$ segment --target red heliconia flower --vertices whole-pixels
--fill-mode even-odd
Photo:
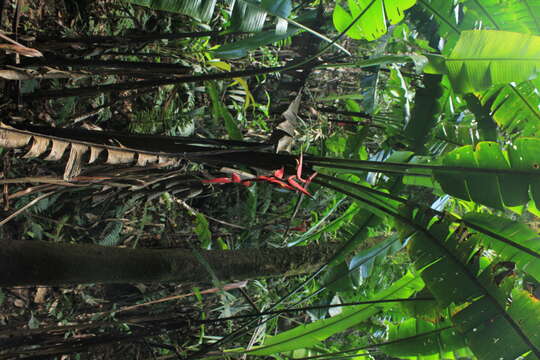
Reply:
[[[252,185],[252,182],[248,180],[242,180],[240,176],[236,173],[232,173],[230,178],[224,177],[217,178],[213,179],[209,179],[201,180],[202,183],[227,184],[228,183],[238,183],[248,187]]]
[[[281,180],[274,177],[263,176],[259,176],[255,179],[257,180],[261,180],[266,181],[272,183],[278,184],[279,186],[289,190],[295,190],[294,188],[285,182]]]
[[[294,176],[289,176],[287,179],[288,183],[295,189],[300,192],[310,197],[312,197],[312,195],[303,187],[295,181],[296,176],[292,175]]]
[[[305,182],[306,181],[302,178],[303,166],[303,154],[300,154],[300,155],[299,159],[296,159],[297,167],[296,176],[301,182]]]
[[[203,183],[210,183],[223,184],[230,183],[234,182],[229,178],[225,177],[219,177],[221,178],[208,179],[204,179],[200,181]]]
[[[232,182],[235,183],[241,183],[242,180],[241,179],[239,175],[235,173],[232,173],[231,176]]]
[[[312,178],[315,178],[316,177],[318,173],[316,172],[314,172],[314,173],[310,175],[306,181],[305,180],[306,186],[314,179]]]
[[[279,179],[283,179],[284,177],[284,167],[280,168],[282,169],[276,170],[273,172],[273,176]]]

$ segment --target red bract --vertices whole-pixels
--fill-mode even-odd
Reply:
[[[292,175],[294,176],[289,176],[287,179],[288,183],[295,189],[300,192],[305,194],[306,195],[311,197],[312,195],[303,187],[295,181],[296,176]]]
[[[231,173],[231,178],[223,177],[212,179],[205,180],[201,180],[202,183],[227,184],[228,183],[239,183],[247,187],[251,186],[253,182],[246,180],[242,180],[240,176],[235,173]]]
[[[297,167],[296,176],[301,182],[305,182],[306,181],[302,178],[303,166],[303,154],[300,154],[300,155],[299,159],[296,159]]]
[[[240,183],[241,181],[241,179],[239,175],[235,173],[232,173],[231,176],[232,182],[235,183]]]
[[[280,185],[279,186],[289,190],[295,190],[294,188],[285,182],[272,176],[271,177],[265,176],[260,176],[255,179],[257,180],[261,180],[276,184]]]
[[[202,183],[211,183],[222,184],[230,183],[234,182],[230,179],[226,177],[219,177],[221,178],[207,179],[201,180]]]
[[[303,155],[301,154],[298,160],[296,159],[297,164],[296,175],[292,175],[287,177],[285,182],[285,171],[284,167],[274,171],[271,176],[259,176],[251,180],[258,181],[265,181],[271,183],[276,184],[285,189],[300,192],[312,198],[312,195],[307,191],[306,187],[318,173],[315,172],[306,179],[302,179],[303,163]],[[218,184],[235,183],[239,183],[247,187],[252,186],[252,181],[246,180],[242,180],[238,174],[232,173],[230,178],[224,177],[207,180],[201,180],[202,183],[213,183]],[[300,185],[297,180],[306,185],[304,186]]]
[[[276,170],[273,172],[273,176],[279,179],[283,179],[284,175],[284,167],[280,168],[282,169]]]

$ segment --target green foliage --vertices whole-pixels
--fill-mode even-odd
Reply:
[[[449,224],[444,221],[438,221],[430,225],[431,219],[423,214],[415,218],[415,233],[411,242],[409,252],[417,268],[422,269],[422,277],[427,287],[432,293],[441,307],[446,307],[452,304],[461,307],[451,318],[457,329],[468,339],[468,344],[479,359],[491,359],[495,356],[514,358],[521,356],[533,349],[533,358],[537,358],[540,353],[537,348],[540,342],[536,331],[530,322],[524,320],[523,309],[527,308],[533,314],[540,312],[540,302],[533,301],[520,290],[511,291],[512,299],[510,308],[506,310],[510,293],[506,286],[499,288],[495,285],[493,278],[493,264],[483,267],[478,257],[473,257],[474,246],[469,242],[460,241],[460,234],[449,229]]]
[[[520,138],[506,150],[502,150],[498,144],[493,142],[480,142],[474,147],[470,145],[458,148],[447,154],[442,159],[442,165],[478,169],[485,169],[485,172],[477,172],[451,173],[443,171],[435,171],[435,177],[445,192],[451,195],[468,201],[472,201],[500,209],[506,206],[512,206],[525,205],[531,198],[536,204],[540,199],[540,189],[538,179],[540,172],[537,155],[540,150],[540,139],[532,138]],[[518,171],[523,171],[522,175]],[[498,169],[503,171],[499,173]]]
[[[207,91],[212,103],[212,112],[213,116],[217,119],[223,119],[224,125],[230,139],[235,140],[242,140],[242,134],[240,130],[236,120],[226,106],[222,102],[219,96],[218,89],[215,83],[208,83],[206,86]]]
[[[481,227],[487,229],[496,234],[512,240],[512,241],[540,254],[539,234],[523,224],[503,217],[482,213],[468,213],[463,216],[463,219],[470,223]],[[501,259],[510,259],[516,264],[518,268],[533,276],[538,281],[540,281],[540,260],[521,250],[499,241],[488,235],[480,233],[472,234],[473,239],[471,240],[479,243],[488,248],[495,250]]]
[[[290,15],[292,8],[292,4],[290,0],[285,0],[271,1],[267,0],[259,1],[238,0],[233,2],[233,7],[231,17],[231,28],[233,31],[252,32],[257,32],[262,30],[268,13],[282,18],[286,18]],[[205,23],[210,21],[216,5],[216,0],[127,0],[131,3],[155,9],[184,14],[195,18]],[[278,26],[277,30],[281,32],[283,27],[286,29],[286,21],[284,27],[278,20]]]
[[[525,81],[535,77],[540,65],[540,36],[530,35],[503,31],[483,30],[462,32],[459,40],[451,54],[446,60],[448,72],[454,90],[459,93],[467,93],[486,89],[493,85]]]
[[[338,332],[359,324],[380,311],[380,307],[387,307],[390,305],[372,304],[360,305],[346,309],[341,314],[328,319],[322,319],[306,325],[299,326],[275,336],[268,338],[263,345],[247,352],[250,354],[257,355],[267,355],[302,348],[310,347]],[[369,300],[379,300],[408,297],[414,292],[419,290],[424,286],[418,275],[409,273],[386,289],[377,294]]]
[[[313,181],[314,199],[299,199],[287,190],[260,183],[248,188],[227,184],[223,196],[193,201],[200,207],[188,221],[204,249],[212,248],[213,235],[208,221],[214,210],[227,226],[215,241],[224,249],[250,246],[273,247],[331,241],[342,245],[317,280],[302,282],[301,289],[282,297],[295,305],[310,299],[320,304],[427,297],[432,300],[346,306],[320,310],[311,323],[284,328],[270,320],[262,344],[243,351],[255,356],[272,356],[293,351],[298,357],[343,350],[344,337],[356,337],[359,344],[401,359],[450,359],[464,357],[483,359],[540,359],[540,338],[537,330],[540,319],[540,304],[527,286],[540,280],[538,233],[510,217],[508,209],[527,215],[526,208],[538,212],[540,196],[539,165],[540,83],[537,78],[540,47],[540,1],[349,0],[346,7],[336,3],[333,24],[340,33],[358,18],[346,35],[354,39],[379,40],[376,44],[353,49],[358,57],[347,63],[325,65],[316,70],[321,83],[328,82],[323,68],[341,66],[374,73],[359,75],[362,89],[344,89],[311,97],[355,112],[368,111],[373,126],[331,133],[303,111],[314,105],[307,100],[301,106],[299,121],[325,141],[321,144],[309,143],[310,137],[298,129],[294,140],[311,153],[330,153],[338,158],[304,156],[304,168],[321,172]],[[129,0],[133,4],[188,15],[204,23],[218,24],[226,31],[259,32],[228,44],[217,44],[205,37],[182,62],[192,64],[196,73],[214,70],[204,56],[223,58],[251,58],[232,62],[233,66],[269,65],[256,49],[289,38],[302,30],[289,16],[300,22],[304,9],[299,6],[293,17],[291,0],[236,1],[230,11],[215,12],[216,0]],[[179,133],[178,118],[187,118],[198,137],[220,133],[237,140],[267,137],[256,132],[247,110],[235,102],[239,97],[217,81],[203,84],[162,88],[152,111],[140,113],[131,128],[141,132]],[[84,216],[105,224],[93,228],[99,245],[118,246],[127,231],[148,233],[146,211],[133,228],[126,217],[135,201],[118,207],[116,199],[97,216],[81,210],[82,216],[73,213],[55,220],[56,232],[42,223],[29,225],[25,234],[34,239],[67,240],[65,227],[87,226]],[[270,152],[245,151],[220,157],[194,158],[206,165],[235,166],[239,169],[262,175],[285,166],[287,175],[294,173],[295,157]],[[291,288],[303,280],[267,280],[259,284],[255,301],[263,309],[274,308],[279,290]],[[29,216],[55,214],[60,205],[56,194],[35,204]],[[176,224],[169,219],[174,203],[164,199],[165,211],[153,204],[153,221],[172,229]],[[441,195],[453,197],[446,209],[456,217],[429,210],[429,202]],[[245,310],[246,303],[230,305],[221,289],[222,308],[216,309],[227,315]],[[397,24],[415,3],[408,13],[413,21],[382,38],[389,24]],[[73,97],[59,113],[62,123],[67,123],[77,104]],[[417,75],[427,58],[421,52],[440,46],[441,56],[430,55],[425,75]],[[134,176],[126,180],[128,190],[154,181]],[[285,236],[286,228],[304,221],[306,232]],[[262,31],[269,15],[277,17],[276,30]],[[171,41],[166,53],[177,56],[186,48],[174,48]],[[260,77],[253,88],[265,86],[273,79]],[[417,188],[404,188],[403,184],[427,186],[419,197]],[[311,78],[305,91],[323,86]],[[201,330],[200,342],[206,341],[210,327]],[[213,117],[211,124],[199,124],[206,114]],[[190,184],[200,192],[200,180],[192,179]],[[276,51],[272,64],[278,66],[281,55]],[[302,315],[289,315],[294,321],[307,319]],[[500,270],[515,266],[512,276]],[[402,276],[414,264],[419,275],[408,272]],[[190,165],[189,170],[201,171],[200,165]],[[247,99],[252,82],[243,89]],[[358,359],[370,356],[362,349]],[[195,291],[202,303],[206,296]],[[226,204],[217,208],[219,197]],[[177,31],[169,22],[166,29]],[[413,203],[420,197],[426,203]],[[408,243],[408,252],[400,251]],[[194,22],[185,27],[201,26]]]
[[[204,215],[200,213],[195,213],[195,226],[194,231],[198,238],[201,244],[201,248],[206,249],[210,249],[212,242],[212,234],[209,228],[209,224]]]
[[[388,355],[402,359],[420,360],[425,358],[434,359],[451,359],[473,355],[468,349],[464,338],[453,329],[452,324],[448,321],[441,322],[436,324],[418,319],[410,318],[396,325],[390,324],[388,331],[388,342],[396,342],[381,347],[381,351]]]
[[[348,36],[354,39],[360,39],[375,40],[387,33],[387,24],[396,24],[404,18],[404,10],[414,6],[417,0],[376,0],[366,1],[348,0],[348,5],[349,11],[345,10],[342,6],[336,4],[333,14],[333,19],[334,25],[339,32],[343,32],[357,17],[361,17],[347,32]]]

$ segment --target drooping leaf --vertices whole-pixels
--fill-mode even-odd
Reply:
[[[466,93],[486,89],[493,85],[525,81],[535,77],[540,69],[540,36],[523,34],[504,31],[486,30],[476,30],[472,31],[463,31],[458,42],[446,62],[448,73],[455,92]]]
[[[233,30],[247,32],[257,32],[262,30],[268,13],[285,18],[289,16],[292,9],[292,5],[290,0],[263,1],[249,0],[237,0],[233,2],[233,8],[231,16],[231,27]],[[205,23],[210,21],[216,5],[216,0],[128,0],[129,2],[154,9],[184,14],[195,18]]]
[[[302,325],[268,338],[262,346],[256,347],[247,353],[251,355],[268,355],[312,346],[335,334],[354,326],[368,319],[380,310],[380,306],[376,306],[372,304],[368,304],[350,307],[346,309],[339,315],[326,319],[319,320],[309,324]],[[401,298],[406,298],[423,287],[423,283],[418,275],[408,273],[391,286],[375,295],[369,300],[377,300]]]
[[[69,154],[64,173],[64,180],[70,180],[79,175],[82,167],[83,155],[90,150],[90,154],[88,164],[94,162],[102,151],[107,151],[107,164],[129,164],[134,162],[137,155],[137,165],[143,166],[149,163],[162,163],[171,162],[172,158],[168,157],[164,154],[155,153],[142,150],[141,151],[120,146],[114,146],[73,139],[64,139],[49,135],[26,130],[22,130],[0,123],[0,146],[10,148],[22,147],[31,142],[31,147],[23,157],[37,157],[48,153],[46,160],[57,161],[61,159],[65,152],[69,147]]]

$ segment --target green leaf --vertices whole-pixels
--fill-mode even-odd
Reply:
[[[258,32],[262,30],[268,13],[285,18],[289,16],[292,9],[292,5],[291,0],[266,0],[261,3],[254,0],[235,0],[231,16],[231,29],[244,32]],[[158,10],[184,14],[195,18],[207,24],[211,19],[216,5],[216,0],[127,0],[128,2]]]
[[[130,3],[148,7],[153,9],[184,14],[198,19],[202,22],[209,22],[212,16],[216,4],[216,0],[185,0],[181,1],[177,0],[126,0]]]
[[[529,197],[538,204],[540,200],[540,167],[538,157],[540,150],[540,139],[534,138],[519,138],[505,150],[501,150],[499,145],[494,142],[480,142],[474,147],[470,145],[458,148],[445,155],[442,160],[442,165],[482,169],[486,172],[462,171],[463,172],[454,171],[434,170],[436,179],[447,194],[469,201],[474,201],[481,204],[501,209],[505,206],[513,206],[524,205],[529,201]],[[521,170],[527,172],[523,174],[518,173]]]
[[[213,83],[207,83],[206,88],[212,103],[212,112],[215,117],[223,119],[225,127],[230,139],[235,140],[242,140],[242,134],[235,119],[225,105],[220,100],[218,91],[217,86]]]
[[[536,360],[540,359],[540,332],[538,332],[538,322],[540,318],[540,302],[524,291],[519,289],[513,289],[510,306],[506,312],[502,313],[499,306],[488,298],[483,298],[473,303],[455,315],[452,319],[457,329],[467,338],[469,346],[479,360],[503,359],[515,359],[519,358]],[[530,352],[528,356],[520,357]]]
[[[492,116],[494,120],[501,129],[509,134],[518,132],[522,136],[529,136],[540,135],[540,79],[535,79],[517,85],[511,84],[505,86],[501,88],[496,87],[480,94],[480,99],[483,105],[490,106]]]
[[[300,30],[295,27],[289,27],[285,33],[281,34],[276,34],[276,32],[272,30],[258,33],[248,38],[236,41],[232,43],[226,44],[213,51],[215,57],[226,58],[239,58],[247,55],[249,50],[253,50],[282,40],[294,35]]]
[[[466,2],[467,10],[472,13],[471,15],[482,20],[486,28],[503,30],[524,33],[528,33],[540,35],[540,3],[534,0],[522,1],[475,0],[470,0]]]
[[[417,359],[423,356],[432,356],[433,359],[447,359],[443,354],[467,348],[465,340],[453,327],[451,322],[445,321],[436,324],[418,319],[410,318],[401,323],[395,325],[391,324],[388,329],[388,341],[397,343],[379,347],[381,351],[388,355],[402,359]],[[402,338],[407,340],[400,341]]]
[[[301,325],[272,337],[268,337],[263,345],[255,348],[247,353],[251,355],[269,355],[301,348],[310,347],[320,342],[333,335],[356,325],[368,319],[379,311],[381,306],[376,306],[371,304],[348,307],[339,315],[326,319],[319,320],[309,324]],[[379,300],[401,298],[405,298],[422,289],[423,283],[418,275],[408,273],[388,288],[380,292],[368,300]],[[392,306],[387,304],[382,307]]]
[[[397,236],[392,236],[368,249],[362,251],[354,256],[349,263],[349,268],[354,285],[357,286],[361,286],[367,277],[371,276],[375,263],[396,252],[400,250],[403,246],[400,240]]]
[[[291,0],[261,0],[261,7],[271,14],[279,17],[286,18],[291,14],[292,8],[292,4]]]
[[[346,34],[353,39],[360,39],[375,40],[387,33],[387,24],[396,24],[404,18],[404,11],[415,4],[417,0],[374,0],[368,1],[352,0],[348,0],[349,12],[339,5],[334,8],[333,19],[334,25],[339,32],[343,32],[353,21],[356,18],[362,14],[360,18]]]
[[[526,247],[540,254],[540,238],[537,232],[534,231],[524,224],[502,217],[481,213],[468,213],[463,216],[463,220],[486,229],[494,233]],[[499,241],[485,234],[478,233],[472,238],[478,241],[485,247],[495,250],[502,258],[516,263],[519,268],[533,276],[536,280],[540,282],[540,260],[526,253],[521,250]]]
[[[495,84],[506,84],[525,81],[535,77],[540,65],[540,37],[531,35],[502,31],[485,30],[476,30],[472,31],[463,31],[458,42],[446,62],[448,73],[455,92],[462,93],[467,93],[486,89]]]
[[[203,249],[210,249],[212,240],[212,234],[209,228],[209,224],[205,216],[200,213],[196,213],[195,223],[195,227],[194,231],[197,235]]]

